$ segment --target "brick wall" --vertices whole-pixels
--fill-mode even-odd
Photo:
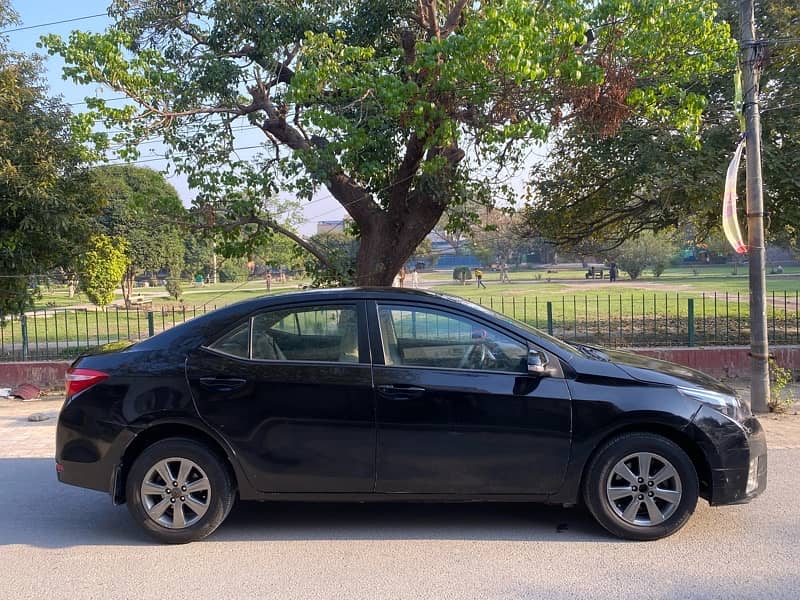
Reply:
[[[32,383],[44,389],[51,389],[64,388],[64,377],[67,369],[72,361],[42,361],[40,362],[0,362],[0,387],[12,387],[24,383]]]
[[[717,378],[733,378],[740,377],[749,378],[751,370],[749,352],[749,347],[734,346],[722,346],[720,347],[692,348],[638,348],[633,350],[635,353],[673,362],[701,371]],[[777,364],[782,367],[796,370],[800,370],[800,346],[775,346],[770,348],[770,354],[775,357]]]

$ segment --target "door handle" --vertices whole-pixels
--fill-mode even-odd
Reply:
[[[242,388],[247,382],[247,380],[239,378],[228,378],[208,377],[204,377],[199,380],[202,386],[208,389],[221,392],[230,392]]]
[[[391,385],[381,385],[377,387],[379,393],[388,399],[402,401],[417,398],[426,392],[425,388],[413,386]]]

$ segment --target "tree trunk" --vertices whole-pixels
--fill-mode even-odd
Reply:
[[[122,283],[122,290],[125,307],[129,308],[131,304],[131,298],[132,294],[133,282],[135,274],[133,270],[128,270],[125,274]]]
[[[377,213],[366,223],[359,223],[361,235],[359,248],[356,259],[356,284],[363,286],[391,286],[395,276],[425,237],[433,228],[445,209],[434,202],[417,202],[414,209],[407,206],[401,211],[390,211]]]

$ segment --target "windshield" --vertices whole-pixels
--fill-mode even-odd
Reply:
[[[483,313],[496,319],[531,333],[545,340],[563,350],[571,355],[580,355],[581,353],[576,347],[541,330],[526,323],[460,297],[439,293],[440,296],[461,304],[466,305],[475,310]]]

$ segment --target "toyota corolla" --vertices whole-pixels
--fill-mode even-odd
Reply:
[[[134,520],[156,539],[172,544],[202,539],[222,524],[236,500],[426,501],[513,501],[585,506],[606,530],[625,539],[650,540],[670,535],[686,524],[700,497],[714,506],[748,502],[766,487],[767,453],[762,427],[732,391],[714,379],[681,366],[591,346],[565,343],[525,324],[460,299],[414,290],[382,289],[332,289],[265,297],[219,309],[129,347],[104,348],[76,360],[67,373],[67,394],[57,427],[56,470],[62,482],[109,493],[116,504],[126,503]]]

